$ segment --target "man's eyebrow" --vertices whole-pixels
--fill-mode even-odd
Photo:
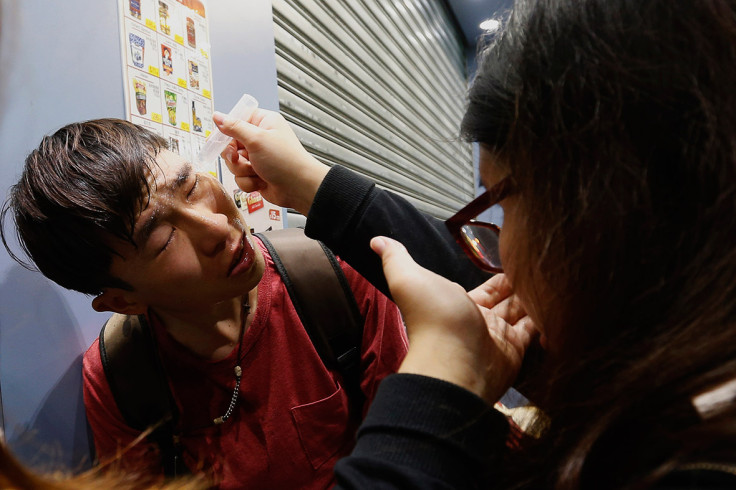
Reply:
[[[189,163],[185,163],[179,170],[171,186],[171,190],[175,192],[179,190],[189,179],[192,172],[192,165]]]
[[[134,241],[144,248],[153,231],[157,226],[161,216],[160,207],[157,206],[151,214],[134,234]],[[162,190],[174,194],[179,191],[190,178],[192,171],[192,166],[189,162],[181,167],[172,181],[168,182],[164,185]]]

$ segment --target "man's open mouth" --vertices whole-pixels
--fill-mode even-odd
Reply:
[[[246,237],[248,236],[244,232],[241,237],[240,243],[232,262],[228,271],[228,276],[238,275],[248,269],[253,264],[254,253],[251,242]]]

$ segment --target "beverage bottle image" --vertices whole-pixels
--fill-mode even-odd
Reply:
[[[192,103],[192,120],[193,130],[196,132],[202,132],[202,125],[201,118],[197,117],[196,112],[195,102],[193,100]]]

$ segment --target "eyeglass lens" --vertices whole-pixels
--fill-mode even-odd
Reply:
[[[501,263],[499,249],[499,240],[498,229],[489,224],[480,224],[468,223],[461,227],[462,237],[469,249],[478,260],[494,268],[502,268]]]

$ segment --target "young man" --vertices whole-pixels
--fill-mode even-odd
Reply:
[[[157,350],[178,409],[184,461],[190,469],[204,471],[220,488],[326,488],[333,483],[332,466],[352,449],[357,417],[341,384],[340,374],[326,368],[304,329],[280,277],[264,245],[250,234],[237,207],[214,177],[195,172],[186,160],[169,151],[163,139],[126,121],[106,119],[68,125],[46,139],[28,156],[22,178],[13,188],[3,214],[12,209],[21,244],[43,274],[64,287],[95,296],[91,304],[96,310],[145,316],[153,329]],[[126,470],[161,474],[162,463],[157,446],[145,440],[136,442],[141,433],[126,424],[110,390],[97,340],[84,355],[84,399],[100,461],[118,457]],[[345,263],[340,263],[365,321],[361,357],[361,389],[370,402],[381,379],[398,368],[408,346],[397,307]]]

